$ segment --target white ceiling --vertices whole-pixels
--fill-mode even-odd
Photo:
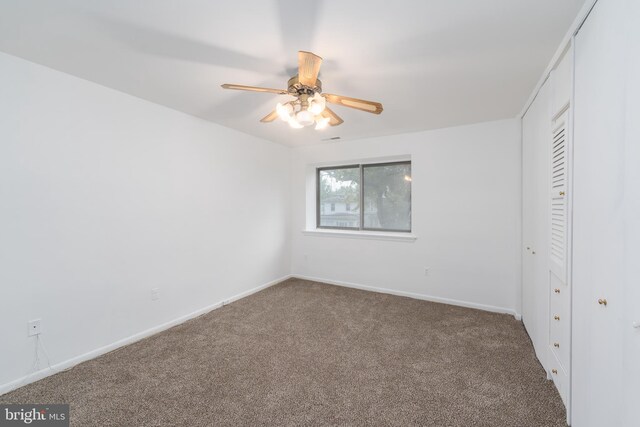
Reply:
[[[334,136],[349,139],[417,131],[512,117],[520,111],[584,0],[371,0],[363,1],[253,0],[249,1],[173,0],[2,0],[0,7],[0,50],[249,134],[290,145],[312,144]],[[333,108],[346,123],[320,132],[309,128],[297,130],[280,121],[264,125],[258,121],[286,96],[222,90],[219,84],[228,83],[285,88],[288,77],[296,73],[298,50],[310,50],[324,58],[320,76],[326,92],[383,102],[384,112],[378,116],[339,106]]]

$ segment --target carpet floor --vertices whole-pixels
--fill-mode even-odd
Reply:
[[[0,403],[70,403],[72,426],[307,426],[329,425],[352,426],[374,425],[395,426],[565,426],[565,411],[557,392],[538,362],[522,324],[511,316],[295,279],[291,279],[148,338],[1,396]]]

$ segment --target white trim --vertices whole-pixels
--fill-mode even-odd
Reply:
[[[586,1],[567,32],[551,60],[524,106],[517,118],[523,118],[529,108],[552,71],[562,59],[564,54],[571,44],[574,36],[579,30],[598,0],[586,0]]]
[[[569,290],[569,359],[568,373],[567,398],[565,403],[567,424],[571,426],[573,406],[572,400],[573,396],[572,388],[573,362],[573,297],[574,293],[573,280],[573,198],[574,168],[573,164],[574,154],[574,125],[575,103],[575,75],[576,47],[575,42],[576,34],[573,34],[571,42],[573,48],[571,52],[571,88],[569,105],[570,105],[569,115],[568,119],[569,123],[568,127],[570,138],[568,138],[568,162],[569,170],[567,188],[567,218],[568,222],[567,249],[567,274],[566,279]]]
[[[361,164],[366,165],[380,163],[411,161],[411,154],[402,154],[400,155],[395,155],[361,158],[351,158],[347,160],[344,159],[331,161],[325,161],[307,164],[307,167],[315,172],[315,169],[325,167],[334,167]]]
[[[42,369],[7,383],[0,385],[0,395],[7,393],[18,388],[34,382],[62,371],[67,370],[81,363],[143,339],[163,331],[214,310],[232,302],[248,296],[286,280],[293,276],[287,275],[241,293],[219,302],[204,307],[195,311],[179,317],[170,321],[153,327],[115,342],[53,365],[49,368]]]
[[[417,236],[411,233],[393,232],[379,232],[363,230],[364,231],[348,230],[318,229],[301,230],[305,236],[333,237],[361,239],[396,241],[407,241],[412,242],[416,240]]]
[[[290,277],[300,279],[340,286],[368,291],[412,298],[422,300],[458,306],[492,312],[512,315],[517,320],[521,320],[521,314],[512,309],[452,299],[434,296],[390,289],[386,288],[381,288],[341,281],[307,276],[293,273]]]

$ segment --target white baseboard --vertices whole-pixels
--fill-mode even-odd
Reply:
[[[468,308],[472,308],[487,311],[512,315],[517,320],[521,320],[521,315],[512,309],[453,299],[433,296],[429,295],[376,287],[346,282],[308,276],[297,274],[292,274],[291,277],[312,281],[325,283],[340,286],[363,290],[400,296],[440,303],[454,305]]]
[[[163,331],[214,310],[234,301],[241,299],[288,279],[293,276],[287,275],[246,291],[219,302],[204,307],[195,311],[182,316],[112,343],[64,361],[55,364],[50,367],[34,372],[10,382],[0,385],[0,395],[1,395],[54,374],[71,368],[83,362],[97,357],[129,344],[133,343]]]

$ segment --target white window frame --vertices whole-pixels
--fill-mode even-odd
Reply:
[[[376,167],[396,165],[408,165],[412,168],[411,158],[407,160],[402,160],[382,162],[363,162],[355,164],[347,164],[331,166],[315,167],[315,188],[316,210],[315,220],[316,230],[344,230],[352,232],[360,232],[391,233],[410,234],[413,228],[412,215],[412,183],[409,195],[409,204],[410,208],[409,217],[409,230],[364,227],[364,220],[365,211],[364,204],[364,169],[368,167]],[[358,167],[360,177],[359,190],[360,192],[359,227],[321,226],[321,221],[320,178],[320,173],[324,170],[353,169]]]

